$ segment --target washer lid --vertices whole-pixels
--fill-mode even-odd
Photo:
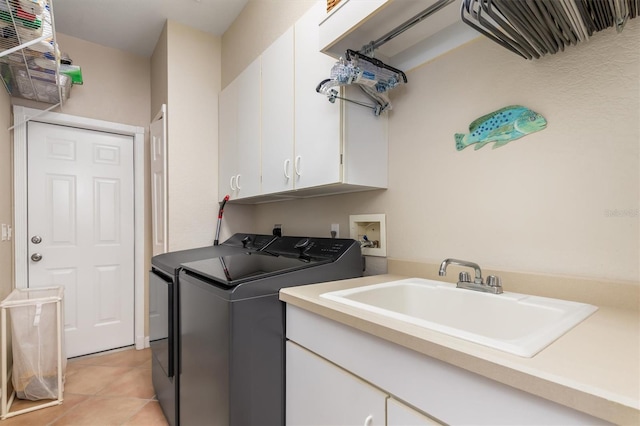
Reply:
[[[236,254],[189,262],[182,265],[183,269],[199,276],[228,287],[232,287],[245,282],[257,280],[331,262],[330,258],[316,258],[276,255],[263,252],[246,252],[240,254]]]

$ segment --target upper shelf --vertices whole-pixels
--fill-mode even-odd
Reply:
[[[364,46],[386,34],[433,5],[438,0],[342,0],[330,12],[320,24],[320,50],[336,58],[344,55],[347,49],[360,50]],[[400,69],[408,70],[473,39],[480,37],[479,33],[465,25],[460,18],[460,2],[456,0],[426,19],[386,43],[375,51],[375,56]]]
[[[0,0],[0,72],[3,83],[11,96],[53,104],[61,103],[68,98],[73,78],[60,72],[60,54],[55,38],[53,11],[49,0]]]

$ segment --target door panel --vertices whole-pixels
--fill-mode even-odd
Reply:
[[[74,246],[76,243],[76,207],[75,202],[77,197],[76,184],[76,180],[74,176],[52,175],[45,176],[47,189],[46,194],[47,205],[51,206],[51,223],[50,227],[51,235],[51,244],[57,246]]]
[[[61,286],[65,287],[65,341],[67,356],[75,356],[134,344],[133,304],[134,292],[133,257],[133,141],[131,137],[34,122],[28,125],[28,214],[29,256],[41,254],[41,260],[33,256],[29,262],[29,287]]]

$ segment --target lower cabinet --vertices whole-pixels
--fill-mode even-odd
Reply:
[[[553,402],[497,382],[482,376],[400,346],[294,306],[286,304],[287,352],[287,390],[287,425],[434,425],[434,418],[444,424],[505,425],[590,425],[609,424],[602,420]]]
[[[286,369],[286,424],[293,426],[309,425],[328,426],[343,426],[356,425],[373,426],[394,425],[399,426],[438,425],[427,417],[396,400],[368,383],[294,343],[289,341],[286,345],[287,364]]]
[[[389,397],[387,400],[387,426],[436,426],[441,424],[393,398]]]
[[[354,425],[381,426],[385,425],[385,407],[386,395],[370,385],[336,366],[291,342],[286,342],[286,364],[286,424],[293,426],[309,425],[328,426],[341,426]]]

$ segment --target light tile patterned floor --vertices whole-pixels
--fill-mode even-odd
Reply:
[[[149,348],[138,352],[133,348],[73,359],[68,361],[64,391],[64,400],[62,404],[9,418],[1,422],[0,426],[36,426],[53,425],[98,426],[102,425],[153,426],[168,425],[156,398],[151,379],[151,353]],[[16,399],[11,412],[35,403]]]

